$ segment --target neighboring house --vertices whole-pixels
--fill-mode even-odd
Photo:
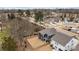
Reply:
[[[67,21],[71,19],[70,18],[64,18],[64,22],[67,23],[69,22]]]
[[[56,29],[52,28],[46,28],[48,29],[44,29],[38,32],[40,33],[38,35],[39,39],[40,39],[44,41],[50,41],[51,38],[55,35],[56,31]]]
[[[74,22],[79,23],[79,18],[78,17],[74,19]]]
[[[78,33],[79,35],[79,28],[71,28],[71,32]]]
[[[51,17],[53,18],[46,18],[45,17],[44,22],[49,23],[58,23],[60,19],[61,18],[55,17]]]
[[[71,27],[67,29],[66,30],[79,34],[79,28]]]
[[[71,36],[61,32],[57,32],[55,36],[51,38],[51,44],[54,49],[55,47],[55,50],[60,51],[69,51],[75,48],[78,43],[79,43],[77,39],[73,36]]]

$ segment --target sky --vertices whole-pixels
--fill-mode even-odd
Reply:
[[[7,9],[18,8],[27,8],[25,7],[30,8],[79,8],[79,1],[77,0],[0,0],[0,8],[5,8],[5,9],[9,8]]]

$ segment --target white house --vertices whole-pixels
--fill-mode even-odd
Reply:
[[[66,18],[68,17],[64,18],[64,23],[68,23],[68,20],[70,20],[70,18]]]
[[[57,32],[55,36],[51,38],[51,44],[54,49],[55,47],[55,50],[60,51],[69,51],[75,49],[75,48],[79,42],[78,41],[74,36],[71,36],[64,33],[58,32]]]

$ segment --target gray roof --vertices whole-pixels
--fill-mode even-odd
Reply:
[[[56,33],[56,29],[52,28],[46,28],[48,29],[44,29],[40,31],[39,32],[39,33],[44,34],[46,34],[51,35]]]
[[[63,46],[64,46],[71,40],[73,36],[70,36],[66,34],[61,32],[57,32],[55,36],[50,39],[53,40],[57,42]]]

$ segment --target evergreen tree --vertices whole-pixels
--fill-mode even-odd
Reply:
[[[43,13],[39,11],[40,12],[36,12],[35,15],[36,22],[41,21],[43,21]]]
[[[23,11],[20,9],[16,12],[18,12],[21,17],[23,15]]]
[[[28,10],[27,9],[26,13],[29,18],[30,15],[30,11]]]
[[[14,19],[15,17],[16,16],[12,13],[10,14],[8,14],[8,19]]]

